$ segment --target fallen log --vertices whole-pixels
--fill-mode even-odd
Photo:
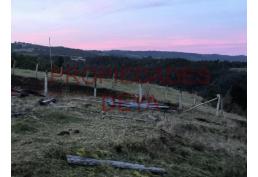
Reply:
[[[75,106],[67,106],[57,105],[59,106],[54,106],[54,108],[78,108]]]
[[[159,110],[169,110],[170,108],[170,106],[161,103],[147,102],[137,102],[133,100],[126,101],[122,100],[114,99],[115,100],[109,99],[108,99],[104,101],[108,106],[115,107],[125,107],[133,109],[142,109]]]
[[[105,165],[109,165],[116,168],[127,169],[138,170],[142,171],[151,172],[157,174],[162,174],[166,173],[165,169],[161,168],[153,167],[145,167],[144,165],[138,164],[129,163],[120,161],[106,160],[99,160],[91,158],[86,158],[78,156],[71,155],[67,155],[66,157],[69,164],[76,165],[94,166]]]

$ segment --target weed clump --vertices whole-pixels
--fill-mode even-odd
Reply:
[[[12,131],[18,134],[20,133],[21,134],[30,133],[34,133],[38,131],[35,127],[32,126],[27,123],[23,122],[19,122],[13,125],[12,126]]]
[[[66,160],[66,156],[67,150],[66,150],[61,146],[53,146],[45,150],[44,155],[45,158],[56,159],[62,160]]]
[[[80,119],[74,115],[64,112],[56,111],[52,112],[46,114],[48,115],[43,116],[46,118],[43,118],[47,121],[54,122],[52,123],[62,124],[75,122],[79,122]]]
[[[88,150],[85,148],[77,148],[79,149],[75,149],[74,152],[75,154],[79,156],[84,157],[99,159],[106,158],[111,156],[111,153],[107,151],[98,149],[94,150]]]

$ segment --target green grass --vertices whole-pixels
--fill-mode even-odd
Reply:
[[[12,126],[12,131],[15,133],[23,134],[26,133],[33,133],[37,132],[37,129],[32,126],[28,123],[20,122],[17,123]]]
[[[153,174],[131,170],[125,170],[117,169],[107,166],[94,167],[76,166],[71,166],[66,162],[65,155],[71,154],[100,159],[109,159],[144,164],[148,166],[155,166],[165,168],[168,173],[163,176],[198,177],[225,177],[229,176],[238,177],[246,176],[246,126],[238,123],[232,119],[224,118],[218,118],[211,114],[199,111],[181,114],[173,113],[166,113],[147,111],[122,113],[116,110],[104,114],[124,116],[130,117],[126,119],[120,118],[103,118],[104,113],[101,112],[101,103],[86,101],[73,100],[71,95],[66,97],[58,97],[57,105],[76,105],[76,109],[72,108],[60,108],[52,106],[41,106],[36,104],[39,98],[35,97],[27,97],[25,103],[21,106],[23,98],[12,97],[12,104],[16,111],[22,110],[26,107],[34,107],[29,113],[21,117],[16,118],[12,118],[12,176],[16,177],[20,176],[33,177],[58,176],[62,177],[81,176],[122,176],[151,177],[158,176]],[[157,122],[151,122],[146,114],[159,118]],[[69,132],[69,135],[57,135],[63,131]],[[146,120],[146,122],[139,122],[134,120],[134,118]],[[85,107],[84,104],[90,104],[93,106]],[[79,130],[79,133],[74,133],[74,130]]]
[[[158,175],[130,170],[117,169],[107,166],[94,167],[72,166],[66,162],[65,155],[71,154],[100,159],[109,159],[137,163],[165,168],[168,173],[163,176],[198,177],[241,177],[246,176],[246,118],[225,112],[224,117],[216,117],[214,108],[207,106],[201,107],[197,110],[185,113],[164,113],[157,111],[142,111],[120,112],[116,109],[105,113],[101,111],[101,103],[88,100],[79,100],[73,98],[89,98],[84,95],[73,95],[57,96],[57,106],[40,106],[38,102],[39,98],[32,96],[22,98],[12,97],[12,112],[27,112],[22,116],[12,119],[12,177],[33,177],[58,176],[62,177],[81,176],[120,176],[153,177]],[[166,87],[145,84],[142,89],[147,90],[159,100],[177,103],[178,91],[172,88],[167,89],[167,98],[164,93]],[[138,84],[118,83],[112,89],[129,93],[137,94]],[[193,102],[193,95],[183,91],[183,99],[184,107],[190,107]],[[25,77],[34,77],[34,71],[17,69],[14,74]],[[98,87],[112,88],[111,80],[103,78],[102,83],[98,83]],[[44,79],[44,73],[38,73],[39,79]],[[149,117],[154,117],[157,121],[153,120]],[[199,103],[202,98],[198,97]],[[136,121],[140,119],[146,121]],[[67,108],[61,106],[69,106]]]
[[[153,84],[143,84],[142,89],[143,87],[143,93],[145,94],[154,96],[155,99],[159,101],[167,101],[171,103],[176,104],[178,103],[179,95],[179,91],[175,89],[170,87],[166,87]],[[125,81],[119,81],[114,85],[112,84],[112,80],[110,79],[101,79],[97,80],[97,87],[100,88],[104,88],[111,89],[117,91],[133,94],[137,95],[138,93],[138,84],[136,83]],[[195,97],[196,99],[196,104],[203,102],[203,98],[192,93],[191,93],[184,91],[182,93],[182,103],[185,108],[189,108],[189,107],[193,106],[194,100]],[[35,78],[35,71],[23,69],[20,69],[16,68],[15,71],[15,76],[30,77]],[[210,105],[204,105],[197,108],[197,110],[199,110],[203,112],[211,114],[215,114],[216,113],[216,109]],[[225,112],[224,113],[225,117],[246,121],[246,117],[243,117],[238,115]],[[69,77],[68,83],[72,83],[72,84],[76,83],[81,85],[85,85],[81,77],[77,77],[78,81],[79,79],[79,84],[73,77]],[[66,82],[67,75],[66,77],[65,73],[62,77],[53,77],[54,79],[52,80],[59,82]],[[38,79],[42,79],[43,80],[45,76],[45,72],[38,72]],[[50,72],[48,76],[50,80],[51,78],[51,74]],[[90,81],[93,78],[89,78]],[[94,86],[92,85],[87,85],[90,86]],[[216,97],[216,95],[213,96]]]

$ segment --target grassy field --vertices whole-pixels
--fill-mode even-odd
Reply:
[[[179,91],[175,89],[171,88],[167,88],[162,86],[151,84],[143,84],[143,90],[148,90],[149,94],[154,96],[157,100],[164,101],[170,101],[174,103],[178,103],[178,99]],[[135,83],[127,81],[117,81],[112,87],[112,80],[110,79],[98,79],[97,82],[97,87],[100,88],[106,88],[124,92],[134,94],[138,94],[138,87],[139,87],[137,83]],[[49,72],[48,76],[51,80],[51,78],[56,81],[63,82],[74,83],[78,84],[85,85],[82,78],[80,77],[75,77],[78,79],[79,83],[73,78],[74,77],[69,76],[67,81],[67,75],[63,74],[62,77],[59,77],[58,74],[53,74],[53,78],[50,73]],[[196,97],[197,101],[201,101],[203,99],[202,98],[196,95],[191,94],[187,92],[183,92],[183,104],[188,105],[192,105],[194,101],[194,96]],[[35,77],[35,71],[22,69],[15,69],[15,75],[21,76],[24,77]],[[40,79],[44,79],[46,73],[42,72],[38,72],[38,78]],[[94,78],[88,78],[90,82]],[[93,84],[89,84],[89,86],[93,86]],[[167,92],[167,94],[164,93]]]
[[[101,99],[82,95],[57,95],[58,102],[54,105],[42,106],[38,104],[39,97],[31,96],[23,98],[12,96],[12,113],[20,112],[25,114],[18,116],[12,116],[12,177],[38,177],[53,176],[57,177],[88,176],[119,176],[123,177],[130,176],[140,177],[157,176],[153,174],[131,170],[124,170],[112,168],[107,166],[95,167],[71,166],[66,162],[65,155],[71,154],[100,159],[109,159],[137,163],[165,168],[168,173],[163,176],[198,177],[241,177],[246,176],[246,122],[244,117],[226,113],[223,117],[216,117],[214,109],[207,106],[207,111],[203,108],[185,113],[166,113],[158,111],[143,111],[133,110],[129,112],[122,112],[117,109],[103,113]],[[164,97],[164,87],[154,85],[150,85],[152,94],[160,100],[168,100],[172,102],[177,102],[177,90],[169,88],[168,96]],[[113,88],[130,93],[137,93],[138,84],[131,84],[119,83]],[[183,92],[184,106],[188,108],[192,103],[193,94]],[[14,71],[16,75],[27,77],[33,77],[33,71],[19,70]],[[112,88],[111,80],[107,79],[98,84],[99,87]],[[43,78],[43,73],[39,73],[39,77]]]
[[[143,92],[148,92],[148,94],[154,96],[155,99],[159,101],[167,101],[175,104],[178,103],[179,95],[179,91],[171,87],[166,87],[153,84],[142,84]],[[105,88],[123,92],[137,95],[138,91],[139,85],[136,83],[125,81],[118,81],[114,84],[111,83],[114,82],[110,79],[98,79],[97,82],[97,88]],[[194,97],[196,100],[196,104],[201,103],[204,99],[201,97],[189,92],[183,91],[182,94],[182,104],[186,109],[194,105]],[[53,80],[58,82],[65,83],[74,83],[76,84],[85,85],[81,77],[76,77],[78,81],[77,81],[72,77],[64,74],[60,77],[56,76],[58,75],[52,77],[50,73],[48,75],[49,79],[53,78]],[[22,69],[15,69],[15,75],[25,77],[36,78],[35,71]],[[197,108],[199,110],[206,113],[215,114],[216,109],[208,105],[204,105]],[[238,115],[225,112],[224,114],[227,118],[236,119],[246,121],[246,117],[243,117]],[[46,73],[42,72],[38,72],[38,79],[44,79]],[[89,81],[92,81],[93,78],[88,78]],[[86,86],[94,86],[92,84]],[[216,95],[213,96],[216,97]]]

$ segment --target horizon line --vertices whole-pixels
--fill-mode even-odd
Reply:
[[[196,52],[198,53],[190,52],[181,51],[167,50],[158,50],[154,49],[140,50],[121,49],[108,49],[104,50],[98,49],[87,49],[77,48],[66,46],[59,45],[61,46],[55,45],[50,46],[53,47],[61,47],[65,48],[81,50],[86,51],[104,51],[102,52],[109,51],[121,51],[138,52],[165,52],[184,53],[191,54],[208,55],[214,55],[229,56],[233,56],[231,57],[238,56],[243,56],[247,57],[247,54],[240,54],[236,55],[232,54],[227,54],[211,53],[202,53]],[[29,44],[38,45],[46,47],[50,47],[46,44],[33,43],[27,42],[18,41],[14,41],[10,43],[25,43]]]

